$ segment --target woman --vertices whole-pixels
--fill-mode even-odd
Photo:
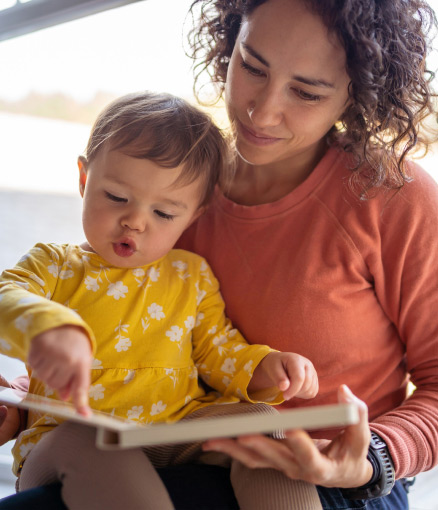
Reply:
[[[311,437],[302,431],[290,432],[282,443],[261,436],[208,442],[205,449],[223,451],[253,467],[272,467],[317,485],[323,508],[408,509],[404,478],[432,468],[438,461],[438,328],[434,316],[438,307],[438,280],[435,266],[438,255],[438,192],[436,184],[420,168],[405,161],[410,150],[423,144],[419,132],[420,123],[433,108],[425,64],[428,28],[436,22],[431,9],[421,0],[210,0],[195,0],[193,7],[202,6],[201,24],[192,32],[193,52],[201,71],[207,70],[224,95],[236,148],[236,171],[233,185],[218,192],[211,207],[180,240],[180,247],[196,251],[208,259],[220,281],[229,316],[250,342],[262,342],[283,350],[285,346],[311,359],[319,375],[320,393],[309,405],[357,400],[345,384],[360,398],[361,422],[342,431],[320,431]],[[407,399],[408,376],[417,390]],[[178,500],[169,481],[169,489],[178,509]]]

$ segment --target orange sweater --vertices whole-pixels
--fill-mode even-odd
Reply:
[[[218,189],[209,210],[183,236],[177,246],[194,251],[207,259],[220,282],[229,317],[250,343],[265,343],[276,349],[297,352],[311,359],[319,373],[320,393],[311,401],[294,400],[283,405],[289,407],[334,403],[338,386],[345,382],[369,407],[371,428],[385,439],[393,456],[397,477],[408,476],[429,469],[438,461],[438,186],[424,171],[412,164],[413,181],[397,192],[380,189],[370,200],[360,201],[347,185],[349,175],[347,155],[332,147],[306,181],[291,193],[275,203],[253,206],[244,206],[231,202]],[[417,389],[411,397],[406,399],[408,372]],[[331,431],[321,431],[318,437],[330,437]]]

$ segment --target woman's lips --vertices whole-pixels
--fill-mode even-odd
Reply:
[[[245,139],[254,145],[263,146],[274,144],[282,140],[282,138],[274,137],[254,132],[254,131],[247,127],[239,121],[238,123],[239,130]]]
[[[114,251],[118,256],[123,257],[129,257],[136,251],[136,247],[134,242],[130,239],[121,239],[119,242],[113,243],[113,247]]]

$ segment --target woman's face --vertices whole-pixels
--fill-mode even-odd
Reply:
[[[242,21],[241,29],[230,61],[225,92],[228,114],[235,134],[237,150],[243,159],[254,165],[263,165],[283,162],[287,165],[301,159],[312,159],[319,153],[324,136],[341,116],[347,105],[349,79],[345,66],[345,51],[334,35],[330,34],[320,18],[306,9],[299,0],[268,0]]]

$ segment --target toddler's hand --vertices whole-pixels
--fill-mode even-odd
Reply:
[[[90,411],[88,404],[88,392],[90,384],[90,372],[92,357],[90,342],[88,337],[82,328],[70,325],[51,329],[36,336],[32,339],[28,358],[28,362],[37,377],[53,389],[57,390],[61,399],[66,400],[71,396],[74,404],[78,412],[86,416]]]
[[[304,357],[295,353],[275,352],[268,354],[255,369],[253,376],[248,386],[248,392],[252,392],[273,386],[277,386],[283,393],[285,400],[289,400],[293,397],[308,399],[315,397],[318,391],[318,379],[316,371],[311,361]]]

